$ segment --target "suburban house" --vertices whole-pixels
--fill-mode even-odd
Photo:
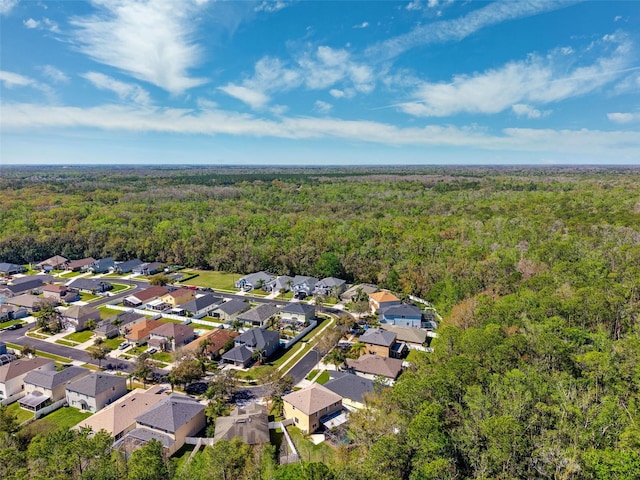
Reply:
[[[357,359],[346,359],[347,368],[359,375],[373,380],[377,377],[384,377],[389,384],[396,380],[402,370],[402,360],[393,358],[383,357],[378,355],[366,354]]]
[[[19,403],[22,408],[36,412],[54,403],[65,399],[65,385],[69,382],[77,380],[89,374],[90,370],[81,367],[71,366],[60,371],[52,370],[31,370],[24,378],[24,390],[26,395],[19,400]]]
[[[387,357],[400,358],[404,352],[406,345],[403,343],[397,343],[395,333],[377,328],[369,329],[359,337],[359,341],[365,345],[366,349],[366,353]]]
[[[283,276],[279,276],[271,281],[265,286],[265,290],[273,292],[279,292],[283,291],[286,292],[290,290],[293,284],[294,278],[289,276],[285,275]]]
[[[30,294],[22,294],[5,300],[7,303],[20,308],[24,308],[30,314],[36,312],[40,310],[45,300],[41,297],[36,295]]]
[[[5,285],[0,288],[0,296],[7,298],[12,298],[19,295],[26,294],[41,294],[44,285],[41,279],[30,276],[29,280],[18,283],[14,283],[13,285]]]
[[[132,273],[135,268],[143,264],[142,260],[136,259],[120,262],[115,263],[111,270],[116,273],[123,274]]]
[[[148,318],[145,315],[136,313],[132,310],[124,312],[99,322],[93,332],[98,336],[104,338],[112,338],[116,337],[122,333],[126,332],[127,328]]]
[[[189,325],[178,324],[171,322],[167,322],[150,331],[148,345],[166,351],[174,351],[184,346],[194,338],[194,329]]]
[[[100,320],[100,311],[88,305],[74,305],[60,312],[64,328],[72,328],[76,331],[81,331],[87,328],[86,324],[91,320],[97,325]]]
[[[266,444],[270,443],[269,424],[266,407],[252,402],[248,407],[244,408],[236,407],[231,411],[229,416],[220,416],[216,418],[215,425],[214,443],[223,440],[230,441],[237,437],[247,445]]]
[[[189,314],[195,317],[201,317],[207,315],[219,305],[223,303],[224,299],[221,297],[210,294],[207,294],[198,296],[192,300],[180,305],[181,308]]]
[[[44,271],[57,270],[64,270],[65,266],[68,261],[68,259],[59,255],[54,256],[36,264],[36,268],[38,268]]]
[[[300,296],[300,294],[304,294],[306,296],[310,296],[313,294],[315,286],[318,282],[318,279],[313,277],[296,275],[293,281],[292,290],[295,296]]]
[[[365,404],[365,395],[374,391],[374,384],[373,380],[350,373],[337,371],[329,371],[330,380],[322,386],[342,397],[342,403],[345,408],[352,410],[358,410],[364,408]]]
[[[315,306],[304,303],[296,302],[290,302],[281,310],[281,319],[286,320],[295,321],[302,324],[307,324],[315,319]]]
[[[351,302],[358,292],[361,291],[368,296],[379,291],[379,289],[376,285],[364,283],[360,284],[354,285],[345,291],[340,297],[344,302]]]
[[[98,279],[78,278],[68,284],[69,287],[78,290],[78,291],[93,294],[106,292],[114,287],[110,283]]]
[[[65,265],[65,269],[68,271],[86,271],[89,267],[91,265],[97,260],[91,257],[86,258],[77,260],[69,260]]]
[[[242,290],[247,291],[253,290],[255,288],[262,288],[266,286],[273,280],[274,280],[275,276],[269,273],[261,271],[244,276],[235,283],[235,287]]]
[[[78,300],[78,293],[70,291],[69,287],[63,285],[51,284],[47,284],[42,287],[43,296],[54,301],[59,303],[64,302],[70,302]]]
[[[66,385],[66,398],[69,406],[94,413],[123,396],[127,393],[126,382],[126,377],[93,372],[85,376]]]
[[[384,324],[379,327],[382,329],[396,334],[396,341],[399,342],[405,343],[409,349],[420,349],[427,344],[430,343],[430,338],[428,335],[428,331],[423,329],[385,324]]]
[[[10,263],[0,263],[0,275],[8,276],[23,273],[27,271],[27,269],[21,265]]]
[[[160,385],[156,385],[146,390],[137,388],[112,403],[93,415],[85,419],[73,427],[75,429],[89,428],[94,432],[105,431],[116,440],[117,440],[136,427],[136,417],[137,417],[161,401],[166,397],[164,388]]]
[[[411,304],[400,304],[381,307],[379,311],[379,320],[381,324],[386,324],[409,327],[416,328],[421,328],[422,324],[422,310],[416,306]]]
[[[264,327],[268,325],[269,320],[274,319],[281,309],[272,303],[263,303],[242,313],[237,316],[237,320],[254,327]]]
[[[220,305],[215,308],[212,312],[213,316],[219,318],[225,322],[230,322],[234,320],[241,313],[249,309],[251,305],[247,302],[242,300],[236,299],[231,299]]]
[[[49,359],[41,357],[35,357],[33,358],[21,358],[0,366],[0,402],[5,405],[13,402],[25,395],[25,390],[24,379],[29,372],[38,369],[42,371],[55,371],[55,365],[53,361]]]
[[[153,286],[143,290],[135,293],[131,295],[126,297],[123,301],[123,305],[127,307],[139,308],[143,308],[146,304],[159,298],[167,294],[170,291],[164,287],[160,286]]]
[[[310,386],[301,390],[295,391],[286,395],[282,398],[284,405],[284,414],[285,418],[292,420],[295,426],[299,428],[303,433],[308,434],[313,433],[320,428],[324,419],[329,418],[342,410],[342,397],[321,385],[316,383]]]
[[[245,367],[249,364],[253,356],[256,352],[260,352],[263,358],[267,358],[274,354],[278,349],[280,345],[280,336],[278,332],[257,328],[253,328],[241,334],[235,338],[234,344],[234,348],[222,355],[222,360],[235,365]]]
[[[6,304],[0,304],[0,321],[5,322],[3,321],[14,320],[28,316],[27,315],[27,309],[24,307],[19,307],[14,305]]]
[[[339,299],[339,297],[345,290],[347,281],[333,277],[327,277],[320,280],[315,286],[314,291],[314,295],[336,295]]]
[[[165,397],[160,401],[136,417],[136,426],[114,444],[114,448],[119,450],[124,449],[130,451],[143,445],[152,439],[158,440],[162,443],[165,457],[170,457],[184,445],[186,437],[192,437],[206,427],[205,406],[193,398],[185,395],[172,394]]]
[[[88,266],[87,270],[95,274],[99,274],[107,272],[115,266],[115,261],[113,257],[109,257],[96,260]]]
[[[157,262],[152,262],[150,263],[143,263],[137,266],[132,269],[132,273],[137,274],[149,276],[150,275],[154,275],[160,273],[164,271],[164,264]]]
[[[159,300],[163,303],[169,304],[173,309],[179,305],[192,301],[195,297],[195,293],[193,290],[185,288],[181,288],[176,290],[171,291],[160,297]]]
[[[185,349],[192,351],[197,353],[201,351],[213,360],[218,359],[222,353],[223,347],[239,335],[239,333],[231,330],[221,329],[214,329],[208,331],[204,334],[186,345]]]
[[[369,295],[369,303],[372,314],[378,313],[378,311],[392,305],[400,305],[401,303],[400,299],[393,294],[387,291],[380,291]]]
[[[52,283],[56,280],[54,276],[42,273],[34,275],[27,275],[20,277],[14,277],[11,281],[12,285],[17,285],[35,280],[40,280],[43,285],[47,283]]]
[[[151,332],[152,331],[166,323],[159,320],[154,320],[145,318],[144,320],[130,326],[126,329],[127,333],[124,335],[127,341],[138,346],[145,344],[149,339]]]

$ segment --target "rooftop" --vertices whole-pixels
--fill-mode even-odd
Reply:
[[[179,428],[186,424],[198,414],[205,409],[204,405],[199,403],[196,399],[183,395],[173,394],[163,398],[162,401],[153,406],[145,412],[136,417],[136,422],[141,425],[158,430],[171,433],[175,433]]]
[[[302,412],[307,415],[311,415],[342,400],[341,396],[319,384],[315,383],[310,386],[301,390],[290,393],[284,396],[283,400]]]
[[[382,329],[375,328],[373,329],[368,329],[365,333],[360,336],[359,341],[365,343],[373,345],[377,345],[386,347],[390,347],[394,343],[396,339],[396,334],[389,331],[382,330]]]
[[[115,387],[127,386],[125,377],[93,372],[87,376],[84,377],[69,384],[66,388],[67,390],[92,397],[94,397],[100,393]]]

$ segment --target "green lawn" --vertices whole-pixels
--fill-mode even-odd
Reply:
[[[329,372],[325,370],[325,371],[322,372],[318,378],[317,377],[316,383],[323,384],[327,383],[330,379],[330,377]]]
[[[124,336],[120,336],[110,339],[105,339],[103,345],[113,350],[117,349],[117,348],[121,343],[125,341],[125,340]]]
[[[74,347],[78,345],[78,343],[76,342],[71,342],[66,340],[60,339],[56,340],[55,339],[55,343],[66,346],[70,347]]]
[[[59,278],[73,278],[78,276],[82,274],[84,272],[78,271],[74,271],[76,272],[66,272],[60,275],[59,274]]]
[[[243,275],[216,271],[211,271],[190,269],[186,269],[181,272],[190,275],[198,275],[187,281],[191,285],[195,285],[201,287],[209,287],[214,289],[229,290],[237,290],[234,285],[236,281],[240,279]]]
[[[90,302],[97,299],[102,298],[102,297],[88,293],[80,292],[80,300],[84,302]]]
[[[107,308],[109,307],[100,307],[98,310],[100,311],[100,315],[102,320],[112,317],[121,313],[123,313],[123,311]]]
[[[305,379],[310,381],[310,380],[314,379],[317,374],[318,374],[318,370],[314,369],[309,373]]]
[[[21,423],[33,417],[33,412],[28,411],[21,408],[20,407],[18,402],[15,402],[7,407],[7,411],[16,415],[18,423]]]
[[[42,418],[35,421],[25,428],[33,429],[34,432],[51,432],[61,428],[68,429],[72,427],[78,423],[91,415],[91,413],[81,411],[71,407],[64,407],[53,412]]]
[[[129,288],[130,288],[128,285],[124,284],[113,283],[112,286],[114,287],[109,291],[112,293],[120,292]]]
[[[93,332],[89,330],[84,330],[86,331],[75,332],[68,335],[64,337],[64,339],[79,343],[83,343],[89,340],[94,336]]]
[[[151,354],[151,358],[157,361],[167,363],[171,363],[173,360],[171,354],[167,352],[159,352],[152,355]]]
[[[44,352],[37,350],[36,353],[37,356],[42,357],[49,358],[58,362],[65,363],[71,363],[72,359]]]
[[[325,443],[322,443],[315,445],[304,437],[300,430],[296,427],[291,426],[287,428],[289,433],[302,461],[309,462],[326,462],[330,463],[334,456],[334,450]]]

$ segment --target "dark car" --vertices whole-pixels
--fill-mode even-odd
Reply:
[[[6,326],[6,330],[16,330],[22,328],[23,325],[18,323],[16,324],[11,325],[7,327]]]

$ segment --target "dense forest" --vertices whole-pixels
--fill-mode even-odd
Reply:
[[[176,478],[470,479],[632,479],[640,476],[640,342],[638,320],[640,301],[640,170],[608,168],[439,168],[300,170],[182,169],[4,168],[0,171],[0,261],[28,263],[59,253],[70,258],[113,256],[122,260],[132,258],[244,273],[262,269],[281,274],[322,274],[329,255],[347,280],[373,282],[402,293],[418,295],[433,302],[445,318],[432,354],[421,356],[394,386],[371,397],[368,409],[351,416],[349,435],[352,442],[327,463],[275,468],[263,452],[245,452],[244,460],[218,468],[219,457],[211,454],[192,464],[198,471],[175,473]],[[122,476],[83,476],[77,478],[127,478]]]

